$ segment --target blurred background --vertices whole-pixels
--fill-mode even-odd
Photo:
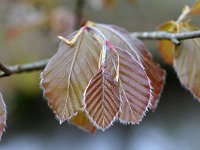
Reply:
[[[56,149],[61,150],[87,150],[91,149],[98,150],[178,150],[200,150],[200,105],[187,90],[184,89],[180,84],[173,69],[162,61],[156,46],[156,41],[144,41],[146,45],[153,54],[156,61],[160,63],[167,71],[167,78],[164,90],[159,103],[158,108],[154,113],[148,112],[140,125],[130,126],[121,125],[117,122],[110,128],[104,132],[100,131],[93,135],[90,135],[72,125],[64,123],[61,126],[43,98],[42,93],[39,87],[39,72],[14,75],[10,77],[0,79],[0,90],[4,96],[7,107],[8,115],[6,131],[3,135],[0,145],[0,150],[52,150]],[[0,63],[11,65],[25,63],[48,58],[54,54],[59,43],[56,35],[65,35],[69,34],[75,30],[76,23],[75,14],[77,0],[0,0]],[[195,0],[118,0],[114,4],[112,0],[85,0],[85,4],[83,12],[83,16],[96,22],[115,24],[125,28],[130,32],[139,31],[152,31],[157,29],[158,25],[168,20],[175,19],[179,16],[183,6],[187,4],[191,6]],[[200,27],[200,18],[198,15],[193,22]]]

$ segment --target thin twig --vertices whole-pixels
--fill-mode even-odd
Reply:
[[[0,62],[0,71],[2,71],[3,72],[5,76],[9,76],[11,73],[9,69],[2,64]]]
[[[16,65],[7,67],[8,71],[9,69],[9,74],[5,73],[7,72],[1,71],[0,74],[0,78],[12,75],[12,74],[16,74],[20,73],[27,72],[35,71],[44,69],[44,68],[46,65],[48,61],[49,60],[40,60],[42,61],[38,61],[30,63],[20,65]]]
[[[153,32],[138,32],[130,33],[131,36],[146,40],[170,40],[175,39],[179,41],[188,39],[199,38],[200,36],[200,30],[191,32],[176,33],[158,32],[157,31]],[[2,65],[4,68],[4,65],[0,64],[0,69],[3,71],[0,71],[0,78],[7,76],[9,76],[13,74],[17,74],[19,73],[35,71],[44,69],[48,61],[49,60],[40,60],[42,61],[38,61],[26,64],[18,65],[16,65],[12,66],[2,69]],[[8,72],[6,73],[5,69],[10,72],[8,74]]]
[[[75,29],[79,29],[80,28],[81,20],[83,16],[83,11],[85,3],[85,0],[77,0],[76,5],[75,11],[76,17]]]
[[[142,39],[147,40],[170,40],[175,44],[180,44],[177,41],[185,40],[187,39],[198,38],[200,37],[200,30],[196,31],[187,32],[177,33],[171,33],[159,31],[149,32],[134,32],[129,35]],[[178,40],[176,41],[174,40]]]

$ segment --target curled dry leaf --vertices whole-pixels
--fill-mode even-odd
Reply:
[[[80,128],[90,133],[94,133],[96,130],[96,128],[91,121],[90,121],[85,113],[86,112],[81,111],[79,112],[78,113],[78,114],[72,117],[70,120],[71,123],[74,124]]]
[[[0,95],[0,140],[5,129],[6,124],[6,120],[7,116],[6,118],[7,115],[6,108],[1,92]]]
[[[63,41],[58,49],[58,51],[49,61],[45,69],[41,75],[42,80],[41,81],[42,88],[44,89],[44,94],[47,98],[48,102],[59,120],[61,123],[67,119],[69,119],[73,116],[78,113],[78,111],[83,107],[82,100],[84,91],[90,80],[96,73],[98,68],[98,61],[100,53],[101,48],[99,44],[87,31],[83,31],[74,44],[70,45],[66,45]]]
[[[200,70],[199,66],[200,62],[200,38],[194,38],[196,39],[191,39],[182,41],[181,45],[177,47],[176,48],[176,52],[174,58],[174,68],[178,76],[180,81],[183,85],[185,87],[189,90],[190,90],[193,95],[199,100],[200,100]],[[189,32],[189,30],[185,28],[181,27],[181,32]]]
[[[85,109],[89,117],[96,127],[103,130],[103,131],[112,125],[112,124],[115,120],[119,112],[120,108],[120,104],[119,93],[117,87],[114,82],[113,79],[106,69],[107,68],[102,68],[104,69],[99,69],[98,73],[92,78],[86,90],[85,95]]]

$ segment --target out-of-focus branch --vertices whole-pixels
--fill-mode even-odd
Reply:
[[[85,3],[85,0],[77,0],[76,3],[75,13],[76,17],[75,29],[79,29],[80,27],[81,20],[83,15],[83,11]]]
[[[2,71],[5,76],[7,76],[11,74],[10,70],[2,64],[0,62],[0,71]]]
[[[177,40],[178,42],[182,40],[197,38],[200,38],[200,30],[191,32],[176,33],[158,32],[157,31],[153,32],[136,32],[130,33],[131,36],[146,40],[172,40],[173,42],[173,39]],[[19,65],[17,65],[6,67],[0,63],[0,78],[7,76],[9,76],[13,74],[17,74],[19,73],[35,71],[44,69],[48,61],[49,60],[40,60],[42,61],[38,61],[30,63]]]
[[[13,74],[21,73],[26,72],[28,72],[40,70],[44,69],[44,68],[46,65],[48,61],[49,60],[40,60],[42,61],[38,61],[30,63],[20,65],[16,65],[7,67],[7,70],[9,73],[6,72],[2,70],[1,72],[0,70],[0,78],[12,75]]]
[[[153,32],[136,32],[130,33],[131,36],[136,37],[140,39],[149,40],[170,40],[175,44],[177,45],[180,44],[180,41],[183,40],[189,39],[196,38],[200,37],[200,30],[196,31],[186,32],[179,33],[176,33],[162,32],[157,31]]]

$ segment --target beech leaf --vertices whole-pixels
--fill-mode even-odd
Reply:
[[[118,48],[117,47],[117,51],[119,55],[120,60],[119,63],[120,66],[119,71],[119,81],[120,97],[122,102],[121,107],[121,111],[119,115],[119,120],[123,123],[130,123],[134,124],[135,123],[139,124],[139,123],[142,119],[150,104],[151,100],[151,94],[150,81],[143,67],[137,60],[133,58],[131,54],[125,50]]]
[[[2,136],[2,135],[5,130],[6,123],[7,113],[5,104],[1,93],[0,94],[0,141]]]
[[[79,112],[78,113],[78,114],[72,117],[70,120],[71,123],[74,124],[80,128],[88,132],[93,133],[96,131],[96,128],[91,121],[90,121],[85,113],[86,112],[81,111]]]
[[[148,52],[144,44],[139,40],[135,38],[133,39],[132,37],[132,42],[130,43],[134,44],[136,50],[141,58],[141,61],[143,64],[149,79],[150,79],[151,83],[150,83],[152,91],[152,97],[153,95],[151,102],[150,109],[153,111],[155,111],[157,107],[158,101],[159,103],[160,96],[162,92],[165,82],[166,73],[164,69],[162,69],[158,63],[154,62],[152,56],[149,51]]]
[[[139,39],[131,37],[128,32],[124,29],[114,25],[96,24],[95,24],[103,33],[115,47],[119,47],[129,52],[135,60],[137,60],[140,64],[145,70],[151,83],[150,84],[152,91],[151,90],[153,98],[152,96],[151,107],[150,105],[151,110],[155,111],[156,108],[165,83],[165,72],[160,66],[160,65],[153,61],[152,55],[147,50],[144,45]]]
[[[106,129],[110,127],[115,120],[118,114],[119,114],[120,104],[119,93],[117,87],[114,82],[112,77],[111,76],[104,67],[103,69],[99,69],[98,73],[92,78],[86,90],[84,103],[85,101],[85,109],[90,119],[94,124],[96,127],[104,131]]]
[[[200,38],[195,38],[193,39],[183,40],[180,46],[176,47],[176,52],[174,58],[174,68],[179,78],[179,79],[183,86],[190,90],[193,95],[200,101],[200,70],[199,66],[200,62]],[[189,30],[185,28],[181,27],[181,32],[189,32]]]
[[[48,102],[56,115],[60,122],[61,123],[67,119],[69,119],[73,116],[77,114],[79,110],[83,108],[82,100],[84,91],[88,84],[90,80],[96,73],[98,69],[98,61],[100,53],[101,48],[99,44],[88,32],[84,30],[77,38],[75,42],[68,45],[66,43],[62,42],[58,49],[58,51],[49,61],[45,69],[41,75],[42,81],[41,79],[41,84],[44,91],[44,94],[47,98]],[[76,36],[75,32],[73,35]]]

